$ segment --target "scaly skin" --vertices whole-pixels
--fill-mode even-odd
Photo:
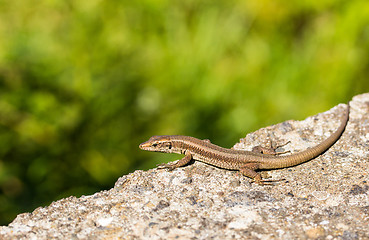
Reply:
[[[164,164],[159,166],[172,170],[176,168],[181,167],[189,163],[191,159],[198,160],[211,165],[222,168],[232,170],[238,170],[244,175],[251,178],[258,184],[265,184],[269,180],[262,180],[260,173],[254,171],[260,169],[276,169],[294,166],[310,160],[316,157],[324,152],[338,140],[345,128],[349,118],[349,104],[343,116],[342,115],[340,127],[329,137],[317,145],[300,152],[288,155],[264,154],[258,152],[230,149],[224,148],[211,143],[209,140],[201,140],[193,137],[174,135],[154,136],[139,146],[142,150],[170,153],[184,154],[186,156],[176,163]]]

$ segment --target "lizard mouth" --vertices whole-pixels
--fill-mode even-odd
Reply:
[[[148,149],[149,145],[145,142],[143,144],[142,142],[139,146],[140,149],[144,150]]]

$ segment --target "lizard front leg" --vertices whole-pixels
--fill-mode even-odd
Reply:
[[[184,166],[188,164],[192,159],[192,154],[190,152],[186,151],[185,156],[177,162],[175,163],[169,163],[165,164],[165,163],[157,165],[159,169],[165,168],[169,170],[170,171],[174,170],[176,168]]]

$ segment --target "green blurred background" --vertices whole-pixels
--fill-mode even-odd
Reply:
[[[30,0],[8,1],[0,0],[0,224],[8,224],[16,215],[70,195],[80,196],[111,188],[118,177],[138,169],[148,169],[163,161],[175,160],[178,156],[150,153],[139,150],[138,145],[153,135],[178,134],[210,139],[215,143],[229,148],[249,132],[268,125],[291,119],[300,119],[329,109],[339,103],[346,102],[355,95],[369,90],[369,2],[363,0],[339,1],[325,0],[315,1],[241,0],[175,1],[163,0],[121,1],[81,0],[75,1],[41,0],[36,3]]]

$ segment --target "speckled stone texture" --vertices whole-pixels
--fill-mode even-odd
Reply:
[[[369,107],[369,93],[355,96],[350,103],[351,109],[349,122],[344,133],[334,146],[320,156],[308,162],[294,167],[263,172],[263,176],[275,179],[286,179],[271,186],[262,186],[251,184],[249,179],[242,176],[236,171],[223,170],[198,162],[171,172],[164,170],[154,169],[147,171],[136,171],[120,178],[112,189],[89,196],[71,197],[54,202],[50,206],[38,208],[31,213],[20,214],[9,226],[0,227],[0,239],[183,239],[369,239]],[[277,143],[292,142],[278,150],[300,151],[317,144],[331,134],[339,125],[339,116],[343,115],[344,105],[339,105],[326,112],[310,117],[303,121],[288,121],[259,130],[246,136],[233,148],[251,150],[254,145],[268,145],[269,139]]]

